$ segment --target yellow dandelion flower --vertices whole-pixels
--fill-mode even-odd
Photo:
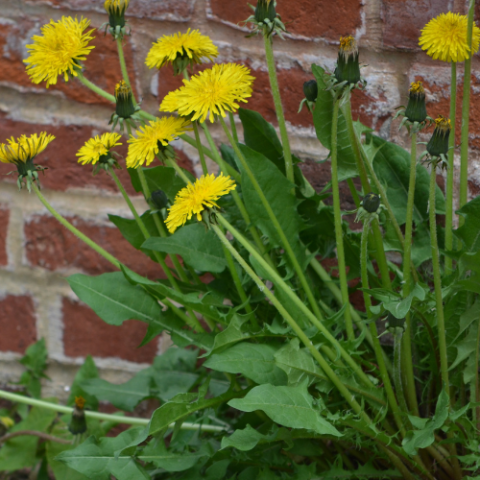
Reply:
[[[419,40],[419,44],[426,53],[435,60],[436,59],[447,62],[462,62],[470,57],[470,48],[467,43],[467,30],[468,20],[467,16],[450,12],[440,15],[430,21],[423,29]],[[478,52],[480,41],[480,29],[474,24],[473,28],[472,45],[473,53]]]
[[[424,94],[425,92],[423,85],[421,81],[411,82],[410,93],[419,94]]]
[[[179,74],[189,65],[198,64],[202,63],[202,58],[208,58],[211,62],[218,54],[218,50],[209,37],[201,34],[198,30],[194,30],[188,29],[185,34],[179,33],[172,35],[165,35],[159,39],[154,43],[147,56],[145,63],[150,68],[160,68],[167,64],[174,64],[175,61],[180,60],[180,64],[177,69]]]
[[[116,16],[124,15],[125,12],[128,7],[130,0],[106,0],[104,4],[104,7],[107,13],[111,15],[118,15]]]
[[[146,162],[146,165],[151,164],[157,154],[164,150],[174,138],[189,130],[190,121],[182,118],[172,117],[165,117],[149,122],[150,126],[139,127],[136,138],[132,137],[128,140],[129,146],[126,162],[128,168],[136,168]]]
[[[78,162],[84,165],[88,163],[95,164],[104,156],[108,155],[111,148],[123,144],[118,142],[122,136],[117,133],[105,133],[100,136],[96,136],[88,140],[82,148],[77,152],[76,156],[80,157]]]
[[[173,205],[169,210],[169,214],[165,223],[170,233],[174,233],[178,227],[182,226],[196,214],[198,222],[202,219],[201,212],[206,208],[218,207],[216,202],[220,197],[225,195],[236,188],[234,181],[228,176],[224,176],[222,172],[217,178],[212,174],[204,175],[193,184],[190,184],[178,192]]]
[[[208,115],[212,124],[216,115],[226,116],[226,111],[235,112],[239,107],[238,101],[247,103],[247,98],[251,97],[253,91],[252,85],[255,78],[250,75],[250,70],[243,65],[228,63],[230,64],[216,64],[210,69],[205,70],[194,76],[189,81],[183,80],[184,86],[168,94],[164,99],[160,107],[160,111],[175,112],[182,116],[188,116],[193,114],[191,121],[198,120],[203,123]]]
[[[29,137],[23,135],[15,140],[14,137],[7,139],[8,145],[0,143],[0,161],[3,163],[8,163],[22,166],[24,164],[30,163],[37,155],[44,151],[48,144],[56,138],[52,135],[48,135],[45,131],[39,134],[41,135],[33,134]]]
[[[42,36],[35,35],[32,39],[34,43],[26,46],[30,55],[24,62],[28,65],[26,69],[33,83],[38,84],[43,81],[47,82],[46,87],[57,83],[58,76],[64,76],[64,80],[68,81],[69,74],[76,77],[80,61],[84,61],[94,46],[88,46],[89,41],[93,39],[91,35],[94,29],[84,32],[91,22],[87,19],[76,20],[71,17],[63,17],[58,21],[51,20],[49,24],[42,26]]]

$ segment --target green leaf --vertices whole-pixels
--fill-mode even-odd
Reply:
[[[307,261],[305,246],[300,242],[299,231],[304,227],[297,210],[297,199],[291,192],[293,186],[284,176],[277,167],[264,156],[246,146],[239,143],[239,147],[262,190],[284,233],[300,265],[304,266]],[[253,224],[259,227],[263,234],[269,237],[271,243],[276,246],[283,247],[281,239],[248,176],[239,164],[242,175],[242,191],[245,204]]]
[[[173,168],[161,166],[155,167],[140,167],[144,173],[150,190],[150,192],[161,190],[166,194],[169,200],[173,203],[179,190],[185,187],[185,182],[178,176]],[[139,179],[137,169],[128,169],[134,189],[138,192],[142,192],[141,183]],[[189,171],[182,169],[185,174],[192,182],[195,180],[193,176]]]
[[[151,377],[149,372],[141,371],[134,377],[128,381],[122,384],[113,384],[99,378],[94,378],[85,380],[79,384],[87,393],[96,397],[100,401],[107,401],[119,409],[127,411],[132,411],[139,402],[150,395]]]
[[[385,188],[388,199],[399,225],[405,224],[406,217],[410,172],[410,154],[403,148],[374,135],[366,134],[366,143],[364,147],[378,177]],[[414,222],[418,224],[428,220],[429,174],[421,164],[417,164],[413,217]],[[436,190],[436,210],[438,214],[443,214],[445,210],[444,196],[441,190],[437,185]]]
[[[276,350],[273,346],[265,344],[256,344],[243,342],[219,353],[214,354],[205,362],[204,366],[217,371],[226,372],[235,374],[239,373],[259,384],[271,383],[273,385],[285,385],[287,381],[286,375],[280,368],[275,365],[274,355]]]
[[[256,151],[262,154],[275,164],[279,170],[285,173],[285,164],[283,158],[283,148],[275,129],[272,125],[263,118],[261,114],[256,111],[240,108],[238,112],[244,131],[244,141],[247,146]]]
[[[15,437],[2,444],[0,450],[0,471],[12,471],[33,466],[38,460],[37,455],[38,437],[28,436]],[[8,433],[13,433],[18,431],[31,430],[45,432],[57,416],[57,412],[38,407],[33,407],[30,411],[26,419],[13,426]]]
[[[128,430],[113,438],[105,437],[98,440],[94,437],[90,437],[76,448],[72,450],[64,451],[57,456],[55,460],[63,462],[71,468],[81,473],[91,480],[108,480],[112,474],[117,480],[150,480],[150,476],[146,474],[141,466],[137,464],[132,456],[128,455],[122,455],[116,456],[114,452],[119,451],[133,440],[143,428],[134,428]]]
[[[292,387],[267,385],[258,386],[252,389],[244,398],[231,400],[228,404],[232,407],[245,412],[252,412],[258,410],[262,410],[266,414],[275,422],[281,425],[292,428],[302,428],[315,431],[316,433],[337,436],[343,436],[334,426],[320,416],[319,411],[313,408],[313,399],[308,392],[305,385]]]
[[[223,271],[227,265],[220,240],[214,232],[205,228],[200,222],[185,226],[178,230],[173,235],[164,238],[158,237],[153,237],[148,239],[143,243],[142,248],[148,250],[152,250],[165,253],[181,255],[184,261],[195,269],[206,272],[219,273]]]
[[[86,303],[108,324],[119,326],[126,320],[134,319],[154,324],[158,323],[158,319],[162,314],[162,310],[158,302],[147,293],[141,287],[132,285],[127,281],[121,271],[112,273],[106,273],[96,277],[92,277],[81,274],[76,274],[66,278],[72,289],[82,301]]]
[[[317,138],[324,147],[331,151],[331,139],[332,123],[334,100],[331,92],[326,90],[326,85],[324,81],[324,69],[316,65],[312,65],[312,72],[317,80],[318,88],[318,94],[313,117]],[[338,151],[338,173],[339,181],[358,176],[356,164],[355,153],[352,147],[347,127],[347,123],[342,111],[340,109],[338,117],[338,129],[337,133]]]
[[[263,439],[268,438],[251,427],[248,423],[246,428],[242,430],[237,430],[229,437],[222,437],[221,448],[224,449],[230,447],[236,448],[241,451],[247,451],[251,450]]]
[[[54,474],[56,480],[88,480],[88,477],[72,469],[65,463],[56,460],[55,458],[65,451],[72,450],[74,447],[71,445],[66,445],[54,442],[46,442],[46,451],[48,463]]]
[[[96,396],[88,394],[80,385],[83,381],[91,379],[98,379],[99,377],[97,368],[93,359],[89,354],[83,364],[76,374],[71,388],[69,397],[66,404],[72,406],[75,401],[75,397],[83,397],[86,401],[86,408],[93,410],[98,410],[98,401]]]
[[[47,364],[47,359],[48,353],[45,345],[45,341],[43,338],[28,347],[24,356],[19,362],[27,368],[22,374],[19,383],[25,386],[28,394],[35,398],[41,398],[41,378],[49,378],[44,374]]]
[[[480,251],[480,197],[478,196],[457,211],[458,214],[464,216],[464,223],[461,227],[454,231],[455,235],[461,240],[463,245],[461,261],[465,270],[473,269],[478,271],[478,265],[480,264],[478,252]]]

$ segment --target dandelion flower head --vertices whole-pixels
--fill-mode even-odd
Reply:
[[[411,82],[410,93],[418,94],[425,93],[423,85],[421,81]]]
[[[222,172],[218,177],[213,174],[202,175],[194,184],[190,184],[178,192],[173,205],[169,210],[169,214],[166,220],[166,225],[170,233],[174,233],[176,229],[183,225],[195,215],[198,221],[202,220],[201,212],[206,208],[218,207],[216,202],[220,197],[225,195],[236,188],[234,181],[228,176],[224,176]]]
[[[132,137],[128,140],[129,146],[126,162],[128,168],[136,168],[146,162],[146,166],[152,163],[161,148],[167,147],[175,138],[189,130],[190,121],[184,118],[170,117],[164,117],[153,121],[149,121],[150,125],[144,127],[140,126],[137,132],[137,137]]]
[[[179,57],[188,58],[191,63],[198,64],[202,63],[202,58],[208,58],[211,62],[218,54],[218,50],[209,37],[201,34],[199,30],[194,30],[188,29],[186,33],[178,33],[171,35],[165,35],[159,39],[151,48],[146,59],[146,65],[150,68],[160,68],[169,63],[171,64]]]
[[[436,118],[435,121],[436,128],[445,129],[451,130],[451,120],[448,118],[446,118],[441,115],[438,115],[440,116]]]
[[[216,115],[226,116],[226,111],[235,112],[239,107],[239,102],[247,103],[247,98],[251,97],[253,91],[252,85],[255,78],[251,76],[249,68],[238,64],[230,63],[228,64],[216,64],[210,69],[205,70],[194,76],[189,80],[183,80],[184,85],[178,89],[168,94],[164,99],[160,107],[160,111],[175,112],[182,116],[188,116],[193,114],[191,121],[198,120],[203,123],[208,116],[212,124]]]
[[[467,32],[468,20],[467,16],[450,12],[440,15],[430,20],[423,29],[419,40],[419,44],[432,59],[448,62],[462,62],[470,57],[470,48],[467,42]],[[474,53],[478,52],[480,41],[480,30],[474,23],[473,27],[472,48]]]
[[[48,135],[45,131],[39,134],[41,135],[33,134],[29,137],[23,135],[16,139],[12,136],[11,139],[7,139],[8,145],[0,143],[0,161],[3,163],[8,163],[17,165],[21,164],[25,164],[32,161],[36,156],[45,150],[49,143],[56,138],[52,135]]]
[[[84,165],[88,163],[95,164],[104,156],[108,154],[111,148],[123,144],[118,142],[122,136],[117,133],[105,133],[100,136],[96,136],[88,140],[83,147],[81,147],[76,156],[80,157],[78,162]]]
[[[104,7],[108,14],[115,14],[119,15],[124,13],[128,7],[130,0],[106,0],[104,4]]]
[[[68,81],[68,75],[78,76],[76,70],[79,66],[79,62],[86,60],[86,57],[94,47],[87,44],[94,38],[91,34],[95,29],[85,32],[90,23],[88,19],[77,20],[70,17],[63,17],[58,21],[51,20],[49,24],[42,26],[42,36],[36,35],[32,38],[34,43],[26,46],[30,55],[24,62],[28,65],[26,69],[33,83],[38,84],[45,80],[47,88],[57,83],[58,76],[64,76],[65,81]]]

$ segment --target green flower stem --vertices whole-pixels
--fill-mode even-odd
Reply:
[[[72,233],[107,260],[115,266],[116,268],[121,269],[121,263],[117,259],[80,231],[76,228],[70,223],[53,208],[40,191],[36,184],[32,182],[32,186],[39,199],[42,203],[53,216],[65,227]]]
[[[77,71],[77,77],[80,82],[97,94],[102,97],[113,103],[117,103],[116,102],[115,96],[108,93],[99,87],[97,86],[87,79],[86,79],[81,71]]]
[[[264,30],[264,41],[267,65],[273,98],[283,146],[285,162],[286,178],[294,185],[294,173],[292,157],[286,124],[284,114],[278,81],[274,56],[273,51],[273,36],[269,35]]]
[[[412,275],[415,271],[412,267],[411,257],[413,228],[413,217],[416,179],[417,155],[417,133],[413,132],[411,140],[411,154],[409,184],[408,191],[406,221],[405,226],[405,238],[403,244],[404,249],[403,258],[403,298],[407,297],[411,292]],[[402,338],[402,369],[406,384],[407,398],[411,411],[417,416],[419,415],[418,402],[417,400],[412,358],[412,348],[411,344],[412,338],[412,324],[410,311],[405,318],[406,327],[405,334]],[[418,282],[418,277],[413,280]]]
[[[186,315],[181,309],[174,305],[171,301],[167,299],[162,299],[162,303],[169,308],[182,320],[195,331],[204,333],[205,330],[200,323],[198,319],[192,311],[188,308],[189,315]],[[213,326],[209,324],[210,327],[213,331]]]
[[[447,354],[446,335],[443,306],[442,289],[439,252],[437,240],[436,213],[435,205],[436,179],[436,166],[433,162],[431,168],[430,182],[429,209],[431,246],[433,271],[434,275],[434,286],[436,303],[437,325],[438,330],[441,370],[441,376],[447,393],[450,397],[449,379]]]
[[[192,123],[194,130],[196,142],[196,144],[199,155],[202,168],[203,174],[208,174],[208,169],[206,163],[205,156],[203,151],[200,137],[198,127],[198,122],[196,121]]]
[[[167,166],[174,169],[176,173],[185,183],[187,185],[192,183],[180,166],[177,163],[177,162],[169,158],[168,158],[166,162]]]
[[[445,201],[446,205],[445,226],[445,251],[453,251],[453,200],[454,178],[454,151],[455,141],[456,119],[456,95],[457,91],[456,70],[456,62],[451,61],[451,80],[450,103],[450,111],[451,129],[449,137],[448,165],[446,183],[446,197]],[[445,256],[444,262],[445,272],[446,275],[453,273],[453,262],[452,258]]]
[[[473,413],[474,413],[473,417],[479,431],[480,431],[480,379],[479,370],[477,367],[475,377],[475,384],[474,389],[475,391],[474,400],[477,405],[474,409]],[[477,326],[477,334],[475,354],[475,365],[479,365],[480,359],[480,319]]]
[[[348,339],[353,340],[355,336],[354,332],[349,299],[346,266],[343,239],[342,212],[341,212],[339,186],[338,178],[337,133],[340,99],[336,99],[334,103],[332,122],[331,147],[331,175],[335,231],[338,265],[338,269],[343,305],[346,305],[345,316],[345,323]]]
[[[397,327],[394,336],[394,382],[397,395],[402,411],[405,416],[409,410],[405,398],[402,379],[402,341],[403,333],[401,329]]]
[[[460,189],[459,208],[466,204],[468,199],[468,159],[469,137],[469,126],[471,79],[471,70],[472,58],[471,57],[464,61],[464,79],[463,92],[462,113],[461,136],[461,155],[460,178]],[[471,52],[472,44],[472,38],[475,4],[475,0],[470,0],[469,5],[468,19],[467,36],[467,42]],[[459,216],[459,226],[462,226],[464,222],[464,216]]]
[[[372,387],[373,383],[369,379],[358,364],[341,345],[338,341],[320,321],[316,317],[308,308],[304,303],[286,283],[276,271],[272,269],[248,240],[239,232],[219,213],[217,213],[218,222],[228,230],[239,243],[257,260],[260,265],[269,275],[269,279],[289,297],[296,306],[317,328],[340,354],[346,363],[358,376],[367,387]],[[239,262],[243,266],[243,263]]]
[[[273,211],[258,182],[250,168],[238,146],[234,141],[230,132],[222,117],[220,117],[220,121],[229,141],[233,147],[236,154],[243,167],[244,171],[248,176],[264,207],[271,221],[279,236],[283,246],[287,254],[291,261],[302,287],[306,294],[310,304],[318,320],[322,321],[323,317],[318,304],[302,269],[291,247],[289,242],[284,233],[280,224]]]
[[[230,125],[232,132],[233,137],[236,143],[240,142],[239,141],[237,130],[234,117],[233,112],[229,111],[229,115]]]
[[[355,186],[352,179],[350,178],[348,179],[347,180],[347,184],[349,188],[356,207],[357,209],[360,207],[361,201]]]
[[[0,398],[17,403],[26,404],[35,407],[42,408],[64,414],[71,414],[74,408],[48,402],[1,390],[0,391]],[[89,418],[130,425],[145,426],[149,424],[150,419],[123,416],[121,415],[109,414],[85,410],[85,416]],[[221,432],[226,431],[224,427],[183,422],[180,428],[186,430],[197,430],[205,432]],[[168,428],[172,428],[176,425],[172,423]]]
[[[116,41],[120,64],[123,78],[132,92],[132,96],[133,102],[136,107],[137,103],[137,102],[135,98],[129,77],[128,72],[126,65],[125,59],[122,42],[122,38],[118,37],[117,37]]]
[[[370,332],[379,369],[381,378],[383,382],[386,391],[388,402],[391,408],[396,424],[400,431],[402,438],[407,434],[403,423],[401,414],[384,360],[384,353],[378,338],[378,333],[375,321],[370,320]],[[369,289],[368,274],[368,234],[370,225],[369,221],[365,221],[363,227],[361,239],[361,280],[363,289]],[[368,318],[372,317],[370,309],[372,304],[370,294],[363,290],[365,306]]]
[[[236,205],[252,236],[258,249],[270,265],[274,268],[276,268],[266,249],[256,228],[252,223],[244,204],[237,191],[233,190],[231,193]],[[207,125],[203,122],[202,126],[208,142],[211,148],[215,158],[214,160],[219,166],[221,170],[226,175],[228,171],[226,162],[223,159],[218,151]]]
[[[276,308],[293,330],[298,337],[311,353],[327,376],[343,396],[355,412],[364,419],[368,424],[373,423],[366,413],[348,390],[344,384],[338,377],[301,328],[271,291],[265,285],[226,237],[218,226],[212,225],[213,229],[221,241],[230,251],[237,261],[256,284],[260,290]],[[220,222],[239,240],[230,228],[227,227],[228,223],[219,215]],[[270,273],[274,275],[273,269]],[[257,253],[258,257],[261,258]]]

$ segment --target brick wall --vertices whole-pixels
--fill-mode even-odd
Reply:
[[[21,369],[15,362],[31,342],[42,336],[46,339],[49,351],[53,393],[59,395],[86,353],[94,355],[106,378],[118,382],[140,368],[166,347],[168,340],[163,338],[137,350],[145,329],[144,324],[131,320],[119,328],[106,325],[74,296],[63,278],[77,271],[95,275],[112,270],[111,266],[56,223],[33,195],[17,191],[14,176],[4,176],[12,168],[0,165],[0,192],[0,382],[17,378]],[[368,86],[364,92],[355,92],[353,100],[354,115],[386,138],[405,144],[406,138],[391,120],[392,111],[404,102],[409,82],[423,78],[427,89],[430,114],[448,113],[449,65],[432,61],[416,47],[419,30],[431,17],[447,10],[465,12],[467,0],[278,0],[278,9],[290,32],[285,41],[275,40],[275,51],[281,88],[294,151],[307,162],[305,169],[315,187],[322,188],[328,180],[328,169],[313,162],[327,156],[315,137],[311,118],[307,113],[297,114],[304,81],[312,78],[310,67],[312,62],[333,67],[340,35],[354,34],[358,40]],[[45,130],[58,138],[38,160],[49,169],[41,180],[45,194],[52,204],[79,228],[128,265],[152,277],[162,276],[158,267],[126,243],[107,218],[107,213],[130,216],[112,181],[105,175],[91,176],[91,168],[77,165],[75,154],[87,139],[106,130],[111,111],[110,104],[77,82],[59,83],[48,90],[29,81],[22,62],[26,55],[25,46],[44,24],[63,15],[88,16],[97,29],[106,19],[101,0],[0,0],[0,142],[9,136]],[[151,71],[143,63],[152,42],[162,35],[197,27],[213,39],[220,51],[219,61],[239,61],[251,67],[256,80],[250,105],[275,124],[275,118],[264,60],[261,37],[245,39],[246,28],[240,23],[252,13],[244,0],[130,0],[129,17],[132,34],[126,41],[126,56],[136,95],[143,99],[142,107],[154,114],[163,95],[180,84],[179,78],[172,78],[171,70]],[[114,42],[97,30],[93,50],[86,63],[86,77],[111,92],[121,75]],[[480,147],[480,119],[472,116],[470,180],[473,195],[480,191],[480,175],[476,149]],[[198,172],[198,158],[193,149],[179,142],[174,143],[182,166]],[[480,83],[478,54],[473,65],[474,78],[473,113],[480,107],[479,89]],[[141,212],[146,208],[143,198],[136,196],[133,201]],[[120,177],[128,185],[128,174],[122,170]],[[215,139],[222,140],[220,130],[214,129]]]

